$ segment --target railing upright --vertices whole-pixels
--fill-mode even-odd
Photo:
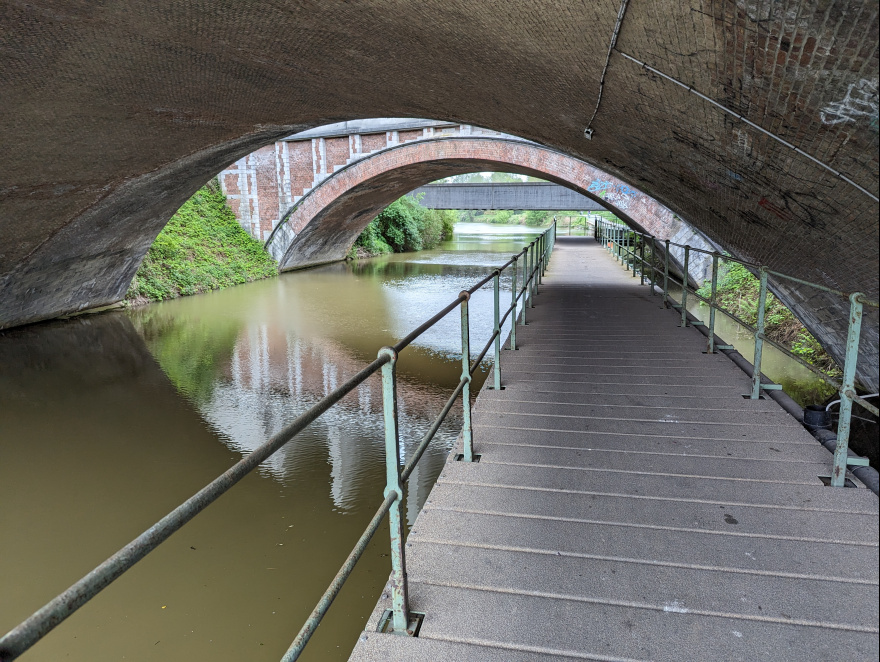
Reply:
[[[463,451],[462,461],[472,462],[474,458],[473,453],[473,444],[471,424],[470,391],[470,383],[471,379],[470,370],[469,327],[468,305],[470,294],[464,290],[460,295],[463,299],[460,305],[461,309],[461,334],[462,368],[462,379],[464,383],[462,391],[463,423],[462,431]]]
[[[850,311],[844,368],[841,382],[839,414],[836,447],[834,454],[831,481],[831,485],[835,487],[844,487],[848,462],[848,445],[850,430],[852,406],[855,389],[854,384],[863,311],[863,306],[860,299],[861,293],[857,292],[850,295]]]
[[[664,264],[664,273],[663,296],[663,304],[665,308],[669,307],[668,299],[669,287],[668,289],[669,279],[669,263],[670,239],[665,239]]]
[[[690,246],[686,245],[684,249],[684,262],[683,267],[681,311],[681,320],[680,327],[687,327],[687,300],[688,286],[689,264]]]
[[[543,240],[543,236],[539,236],[537,245],[536,246],[536,252],[538,257],[537,274],[537,285],[541,284],[543,276],[544,263]]]
[[[528,279],[526,285],[528,293],[528,308],[534,308],[534,284],[535,264],[534,241],[528,246],[529,264],[529,268]]]
[[[717,294],[719,259],[718,253],[713,254],[712,267],[710,305],[708,334],[707,345],[707,354],[715,354],[714,337],[715,322],[716,316]]]
[[[655,295],[656,268],[655,261],[655,239],[652,234],[650,237],[651,246],[650,247],[650,258],[651,262],[650,269],[650,291],[651,297]]]
[[[522,318],[521,325],[527,325],[527,311],[528,307],[527,303],[528,289],[528,275],[529,271],[528,266],[528,250],[527,248],[522,251],[523,259],[523,275],[522,273],[523,286],[520,293],[522,296]]]
[[[765,324],[765,313],[767,293],[767,271],[765,267],[761,267],[759,271],[759,295],[754,350],[752,385],[750,399],[759,399],[761,395],[761,369]]]
[[[626,233],[626,237],[628,261],[631,260],[631,265],[632,277],[636,278],[636,268],[637,258],[635,233]]]
[[[396,379],[397,352],[389,347],[383,347],[379,353],[380,359],[383,354],[389,356],[389,361],[382,366],[383,407],[385,432],[386,487],[384,493],[385,499],[396,493],[396,497],[389,511],[389,522],[391,545],[391,561],[392,569],[390,582],[392,607],[390,618],[384,630],[406,635],[410,629],[410,619],[405,559],[403,521],[403,489],[400,478],[400,446],[398,424],[398,409]]]
[[[640,284],[643,285],[645,284],[645,260],[644,241],[644,237],[641,237],[639,244],[639,253],[640,265],[639,269],[640,279]]]
[[[500,271],[496,269],[494,274],[493,283],[494,315],[494,332],[495,336],[494,345],[494,364],[493,368],[494,378],[494,390],[501,390],[500,362],[501,346],[500,311]]]
[[[519,255],[515,255],[512,259],[511,309],[510,351],[516,351],[516,330],[518,313],[517,312],[518,287],[517,278],[517,264]]]

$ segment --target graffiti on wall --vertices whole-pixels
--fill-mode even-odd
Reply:
[[[829,104],[819,112],[822,122],[827,125],[834,125],[867,117],[872,119],[871,126],[876,129],[878,114],[878,80],[863,79],[849,85],[846,93],[841,100]]]
[[[595,194],[622,210],[626,210],[629,206],[633,198],[638,192],[623,183],[609,180],[593,180],[587,188],[588,192]]]

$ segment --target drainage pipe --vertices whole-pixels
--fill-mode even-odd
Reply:
[[[782,390],[766,390],[765,395],[771,398],[800,423],[803,424],[803,408]],[[880,475],[877,470],[869,466],[854,466],[847,469],[853,474],[869,489],[876,495],[880,496]],[[837,435],[827,429],[807,430],[818,440],[820,444],[833,454],[837,445]],[[753,373],[753,365],[736,350],[719,350],[744,372],[751,377]],[[708,337],[709,330],[706,326],[699,324],[694,327],[702,334]],[[760,377],[762,383],[771,384],[775,383],[762,373]],[[688,311],[687,316],[692,323],[701,321]],[[849,457],[861,458],[850,449],[847,453]],[[716,344],[725,344],[716,334],[715,339]]]

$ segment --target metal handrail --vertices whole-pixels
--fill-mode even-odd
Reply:
[[[513,315],[511,327],[511,349],[515,349],[518,300],[523,299],[521,324],[525,324],[525,307],[534,306],[533,299],[552,252],[556,235],[555,219],[553,224],[517,254],[469,290],[464,291],[452,302],[394,345],[381,348],[375,360],[201,490],[0,638],[0,662],[14,660],[138,562],[363,382],[378,371],[382,373],[386,452],[386,484],[383,501],[352,551],[283,657],[283,662],[294,662],[301,653],[387,513],[391,531],[392,572],[391,577],[393,607],[384,631],[413,635],[416,626],[408,606],[403,537],[402,488],[458,398],[463,398],[463,461],[474,462],[473,437],[470,422],[470,384],[472,374],[469,343],[468,302],[471,294],[491,280],[494,288],[494,330],[491,338],[475,363],[477,368],[494,341],[494,387],[500,390],[500,330],[509,315]],[[407,464],[401,471],[399,462],[400,447],[397,417],[396,365],[399,353],[457,307],[461,309],[462,355],[462,377]],[[508,267],[512,268],[511,303],[502,317],[499,304],[500,276]],[[523,288],[517,294],[517,262],[522,256],[527,265],[523,273]]]
[[[681,309],[681,327],[687,327],[687,297],[694,296],[710,306],[707,346],[707,353],[715,353],[716,349],[734,349],[729,345],[715,346],[715,312],[719,311],[742,325],[752,333],[754,341],[752,384],[749,399],[760,399],[762,390],[781,389],[781,385],[762,383],[761,378],[763,343],[768,343],[810,370],[838,390],[841,397],[836,446],[832,468],[831,485],[837,487],[844,486],[847,465],[865,464],[863,458],[848,458],[848,451],[852,404],[856,403],[876,416],[878,408],[855,394],[855,376],[858,359],[858,347],[864,306],[879,308],[880,304],[859,292],[848,293],[773,270],[763,266],[720,253],[664,240],[663,289],[663,305],[669,307],[669,280],[681,286],[681,302],[672,306]],[[770,275],[805,285],[850,300],[850,310],[843,376],[839,381],[805,361],[783,345],[766,337],[764,319],[768,289],[768,279]],[[634,277],[638,265],[641,283],[645,285],[645,272],[650,271],[651,295],[655,295],[655,279],[661,271],[656,262],[656,238],[652,235],[634,230],[622,223],[614,223],[600,218],[594,225],[594,237],[605,245],[609,252],[629,270],[631,265]],[[758,319],[754,327],[717,303],[718,270],[720,259],[738,263],[758,274],[759,284]],[[707,299],[688,287],[690,252],[712,256],[711,296]],[[681,281],[670,275],[670,246],[684,249],[684,258]],[[644,253],[646,241],[650,243],[651,254],[649,262]],[[637,236],[641,241],[630,241]]]

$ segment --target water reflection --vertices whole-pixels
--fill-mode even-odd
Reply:
[[[487,239],[461,235],[437,250],[287,274],[276,279],[138,309],[0,333],[0,429],[4,438],[0,466],[0,524],[7,533],[0,555],[0,628],[10,628],[361,369],[383,345],[393,343],[522,246],[527,237],[519,231]],[[364,383],[271,459],[29,652],[26,660],[108,660],[278,659],[380,503],[384,481],[384,451],[379,378]],[[400,420],[404,454],[410,453],[460,377],[458,315],[450,319],[405,351],[399,363]],[[306,660],[345,660],[388,575],[387,533],[380,531],[309,647]],[[454,410],[412,478],[405,506],[412,523],[460,428],[460,409]],[[491,335],[491,288],[472,298],[472,347],[477,348]],[[474,383],[478,389],[487,371],[480,370]]]

